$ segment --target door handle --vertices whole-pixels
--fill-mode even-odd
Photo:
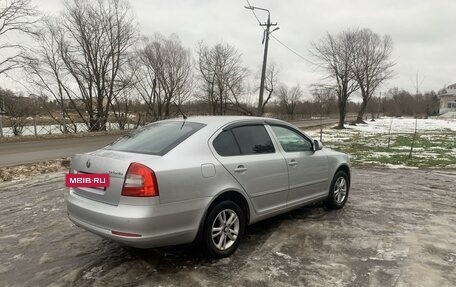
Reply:
[[[242,173],[248,170],[247,169],[244,165],[239,165],[238,167],[234,169],[234,172],[238,173]]]
[[[293,166],[294,167],[298,165],[297,161],[293,159],[289,161],[288,164],[289,166]]]

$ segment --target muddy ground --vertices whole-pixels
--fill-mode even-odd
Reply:
[[[149,250],[139,250],[123,247],[100,238],[72,225],[66,217],[64,199],[63,172],[38,176],[33,179],[0,184],[0,286],[228,286],[286,286],[290,285],[309,286],[456,286],[456,171],[355,169],[353,173],[353,184],[348,204],[343,210],[327,211],[320,205],[305,208],[250,226],[239,250],[232,257],[220,260],[208,260],[190,245]]]

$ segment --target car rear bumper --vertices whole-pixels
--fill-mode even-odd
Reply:
[[[81,196],[76,194],[70,190],[67,200],[67,206],[68,216],[71,221],[78,226],[91,232],[101,236],[126,245],[141,248],[147,248],[188,243],[193,241],[197,234],[201,218],[202,218],[206,207],[209,204],[210,198],[201,198],[197,200],[186,201],[175,203],[150,205],[146,206],[140,205],[132,205],[120,204],[116,206],[98,202]],[[141,235],[136,237],[113,234],[112,231]]]

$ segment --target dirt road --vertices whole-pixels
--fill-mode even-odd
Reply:
[[[83,153],[100,148],[110,143],[119,137],[121,135],[105,135],[89,137],[80,137],[53,139],[49,139],[37,141],[24,142],[2,143],[0,145],[0,167],[13,166],[15,165],[31,163],[39,161],[51,160],[59,158],[71,156],[77,153]]]
[[[66,217],[64,199],[63,174],[57,173],[40,176],[32,180],[0,184],[0,286],[129,286],[287,286],[291,285],[308,286],[456,286],[456,172],[435,171],[356,169],[353,173],[352,191],[346,208],[336,211],[327,211],[320,205],[303,208],[249,227],[239,250],[232,257],[216,261],[207,259],[191,246],[170,247],[150,250],[137,250],[120,246],[102,239],[72,225]]]

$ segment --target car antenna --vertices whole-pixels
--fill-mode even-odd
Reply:
[[[178,105],[173,101],[173,103],[177,108],[178,110],[181,114],[183,118],[183,122],[180,129],[182,129],[182,128],[184,125],[187,118],[187,117],[182,111]]]
[[[187,118],[187,117],[182,111],[178,105],[173,101],[173,103],[177,108],[179,112],[182,116],[184,120],[184,122]]]

